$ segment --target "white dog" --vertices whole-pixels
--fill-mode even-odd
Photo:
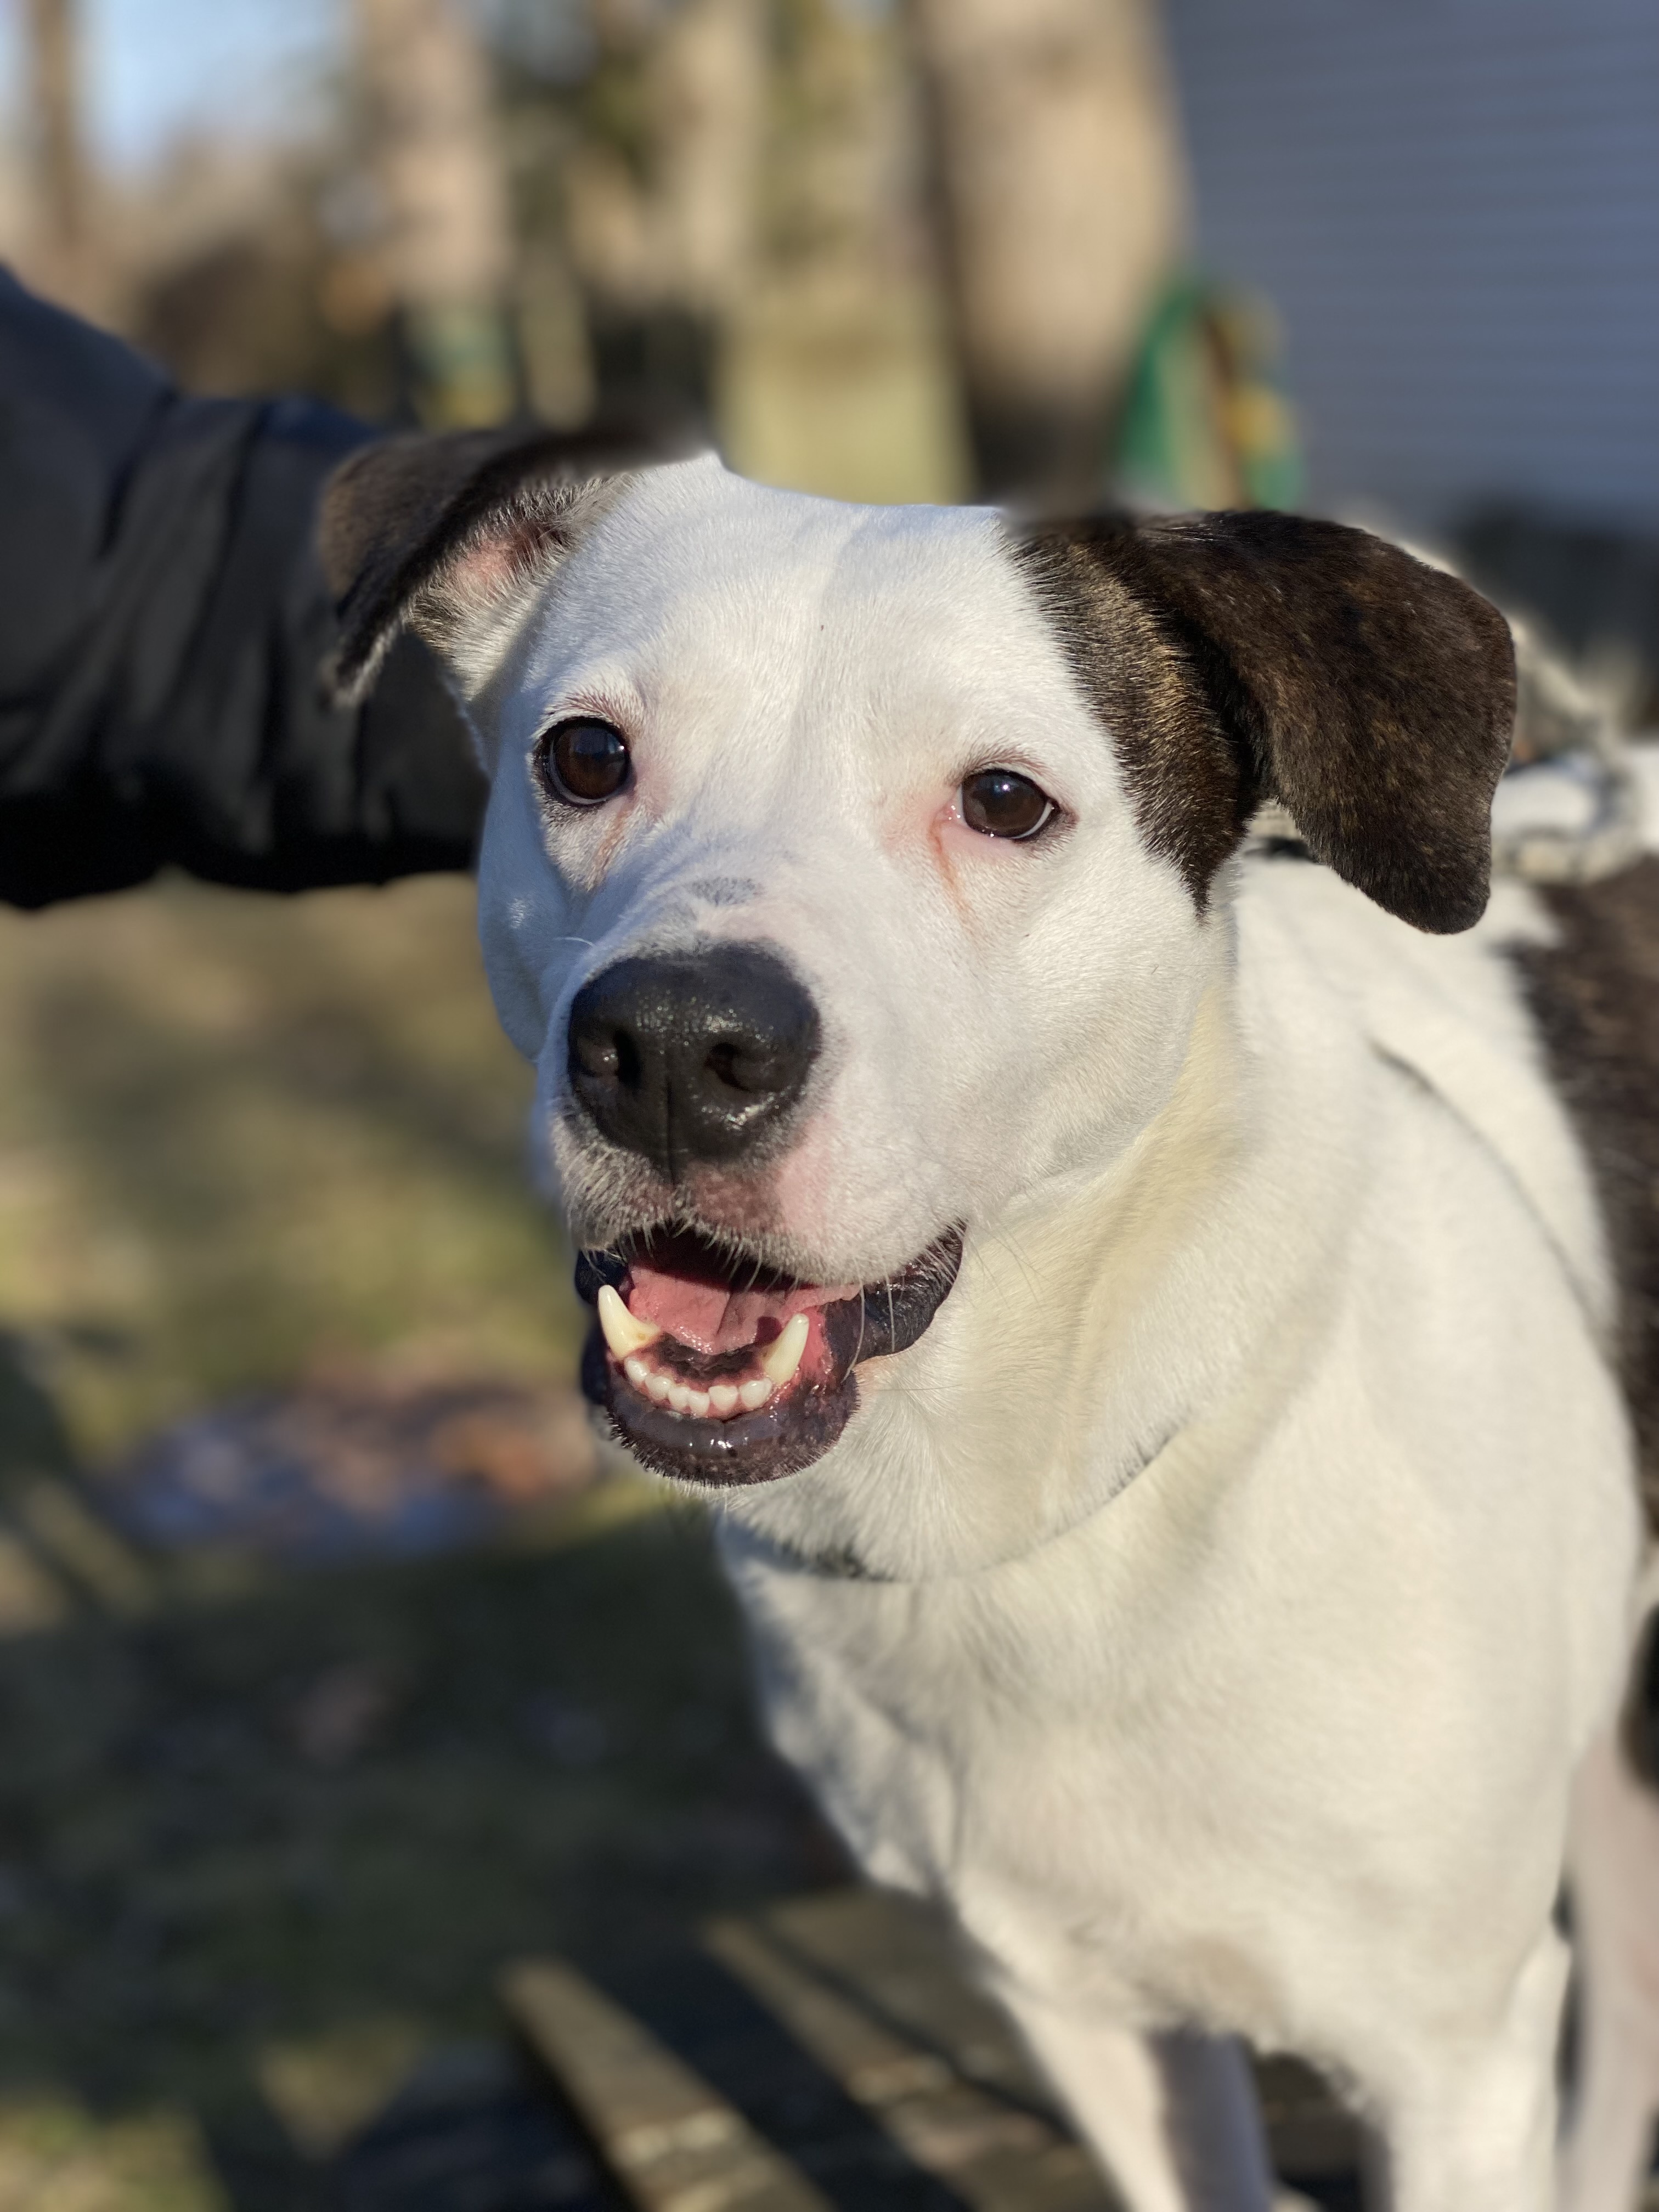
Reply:
[[[1513,655],[1504,620],[1464,585],[1355,530],[1264,514],[1030,529],[989,512],[859,508],[750,486],[708,458],[631,471],[598,441],[396,441],[349,461],[331,492],[324,550],[344,599],[337,687],[360,690],[398,628],[412,623],[444,656],[495,782],[481,860],[482,940],[502,1023],[538,1071],[536,1133],[598,1310],[584,1382],[644,1464],[717,1499],[724,1554],[750,1623],[770,1726],[874,1878],[945,1900],[1133,2212],[1266,2206],[1273,2189],[1237,2042],[1297,2051],[1322,2066],[1376,2123],[1398,2212],[1540,2212],[1556,2201],[1553,2078],[1568,1952],[1554,1923],[1576,1774],[1587,1808],[1574,1897],[1598,1972],[1585,2012],[1587,2127],[1566,2161],[1573,2212],[1626,2212],[1659,2076],[1659,1825],[1613,1741],[1634,1633],[1641,1535],[1628,1421],[1608,1356],[1614,1295],[1586,1167],[1548,1080],[1504,947],[1546,927],[1517,889],[1488,903],[1489,805],[1513,719]],[[1275,796],[1314,854],[1243,849],[1251,815]]]

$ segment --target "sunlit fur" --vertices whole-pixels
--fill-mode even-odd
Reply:
[[[769,1724],[874,1876],[945,1899],[1137,2212],[1264,2205],[1267,2184],[1232,2051],[1190,2028],[1307,2053],[1343,2082],[1385,2135],[1399,2212],[1541,2212],[1553,2202],[1553,2058],[1565,1954],[1552,1924],[1574,1769],[1607,1729],[1626,1661],[1638,1540],[1625,1420],[1603,1352],[1611,1293],[1585,1170],[1544,1076],[1502,947],[1543,924],[1512,889],[1466,937],[1422,938],[1316,866],[1283,857],[1231,863],[1202,916],[1173,866],[1142,846],[1118,769],[989,513],[857,509],[744,486],[705,460],[640,477],[550,580],[471,702],[495,784],[481,863],[482,939],[502,1022],[538,1070],[537,1139],[549,1182],[583,1240],[656,1218],[670,1197],[600,1146],[566,1097],[564,1017],[580,984],[622,953],[731,936],[777,945],[817,996],[826,1042],[795,1145],[756,1178],[711,1174],[672,1201],[778,1262],[825,1281],[878,1279],[960,1219],[969,1237],[960,1281],[918,1346],[860,1370],[861,1410],[823,1462],[722,1506],[722,1546],[751,1626]],[[530,774],[536,732],[568,709],[607,714],[629,738],[637,781],[626,799],[581,813],[550,808]],[[993,763],[1033,775],[1067,818],[1029,847],[975,837],[949,814],[963,775]],[[1624,2212],[1592,2174],[1573,2212]],[[813,1559],[853,1559],[863,1580],[810,1571]]]

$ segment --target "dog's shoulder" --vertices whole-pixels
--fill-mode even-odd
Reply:
[[[1616,1297],[1596,1192],[1586,1160],[1585,1134],[1575,1123],[1542,1042],[1519,963],[1551,957],[1558,925],[1529,887],[1501,881],[1480,923],[1456,937],[1431,937],[1383,913],[1322,868],[1288,858],[1247,861],[1241,872],[1238,911],[1245,946],[1292,947],[1363,1037],[1380,1086],[1407,1085],[1429,1097],[1503,1168],[1518,1201],[1533,1212],[1568,1278],[1591,1328],[1605,1339],[1613,1334]]]

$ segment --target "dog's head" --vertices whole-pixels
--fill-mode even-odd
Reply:
[[[950,1294],[964,1244],[1047,1185],[1118,1157],[1171,1096],[1201,995],[1228,957],[1222,872],[1265,797],[1287,806],[1312,853],[1413,925],[1452,931],[1475,920],[1486,899],[1489,805],[1513,717],[1512,654],[1502,617],[1461,583],[1357,531],[1261,513],[1028,529],[988,511],[860,508],[754,487],[705,458],[641,470],[604,440],[398,440],[355,456],[330,489],[324,555],[343,599],[338,688],[362,690],[397,629],[411,624],[437,647],[471,717],[494,783],[481,860],[481,925],[489,977],[507,1030],[538,1069],[538,1139],[582,1255],[578,1283],[598,1308],[584,1377],[637,1455],[665,1474],[711,1483],[763,1481],[819,1458],[857,1411],[860,1364],[905,1351]]]

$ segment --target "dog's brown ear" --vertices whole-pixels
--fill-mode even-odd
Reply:
[[[580,433],[515,430],[398,435],[359,449],[337,469],[324,493],[318,538],[324,570],[338,604],[342,635],[327,673],[331,691],[342,704],[356,703],[370,688],[390,645],[402,628],[413,628],[439,651],[465,691],[501,635],[582,527],[609,502],[632,471],[646,462],[681,457],[685,441],[646,435],[632,426],[606,426]]]
[[[1480,919],[1490,891],[1492,794],[1509,755],[1516,697],[1513,645],[1503,616],[1466,584],[1361,530],[1273,513],[1246,512],[1159,519],[1108,518],[1032,532],[1023,549],[1046,599],[1057,614],[1073,665],[1121,751],[1147,839],[1181,866],[1202,908],[1212,878],[1265,798],[1279,799],[1312,853],[1389,911],[1428,932],[1461,931]]]

